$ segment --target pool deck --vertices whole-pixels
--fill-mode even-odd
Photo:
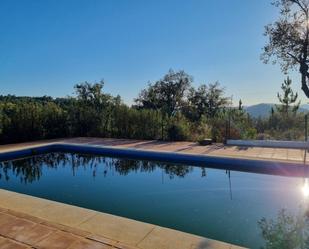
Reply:
[[[34,197],[0,189],[0,248],[36,248],[41,249],[45,248],[76,249],[82,248],[105,249],[190,249],[240,249],[241,247],[158,226],[121,217]],[[208,146],[201,146],[191,142],[172,142],[93,138],[72,138],[66,139],[49,140],[0,146],[0,153],[56,143],[77,144],[83,144],[99,146],[110,146],[118,148],[130,148],[140,150],[174,152],[182,154],[210,155],[220,157],[288,162],[300,164],[307,164],[306,151],[299,149],[286,149],[226,146],[219,144]]]
[[[0,248],[5,249],[23,249],[27,248],[48,249],[159,249],[242,249],[243,247],[236,246],[231,244],[205,238],[171,229],[108,214],[74,206],[4,190],[0,189]]]

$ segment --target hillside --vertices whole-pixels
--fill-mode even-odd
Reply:
[[[253,106],[248,106],[244,107],[247,112],[253,117],[265,117],[269,115],[272,107],[276,108],[275,107],[275,104],[269,103],[260,103],[262,104],[251,105]],[[309,106],[308,104],[304,104],[303,106],[302,104],[299,110],[301,112],[308,112],[309,110]]]

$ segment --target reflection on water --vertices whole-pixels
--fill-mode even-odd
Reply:
[[[4,179],[8,181],[12,174],[20,179],[20,182],[25,183],[31,183],[34,181],[38,181],[42,175],[42,167],[44,166],[55,169],[66,166],[71,165],[72,175],[75,176],[75,171],[79,168],[84,168],[91,169],[94,178],[97,174],[98,166],[104,164],[105,168],[103,172],[105,177],[109,170],[114,170],[121,175],[126,175],[132,172],[151,172],[159,168],[163,170],[166,175],[171,179],[175,177],[183,178],[193,170],[193,166],[183,165],[177,164],[156,162],[117,158],[110,158],[99,156],[62,153],[48,153],[50,154],[37,155],[37,156],[10,161],[0,162],[0,179]],[[201,178],[206,176],[206,167],[200,167],[201,171]]]
[[[309,202],[309,180],[302,178],[257,174],[168,163],[157,162],[65,153],[50,153],[27,158],[0,163],[0,188],[28,194],[109,213],[168,227],[203,236],[252,248],[260,248],[271,238],[275,238],[280,226],[284,227],[284,221],[299,228],[298,216],[301,205],[303,221]],[[279,213],[284,209],[286,213]]]
[[[277,216],[274,218],[269,218],[267,219],[264,217],[258,221],[259,226],[261,230],[262,237],[264,237],[265,249],[309,249],[309,208],[308,201],[309,193],[309,185],[308,178],[304,178],[301,186],[301,190],[303,199],[299,204],[298,210],[296,212],[292,213],[283,208],[279,210]]]
[[[259,225],[261,229],[262,235],[265,241],[265,249],[309,249],[309,220],[307,214],[301,207],[298,214],[293,214],[284,209],[280,210],[276,218],[274,219],[267,219],[263,218],[259,221]]]
[[[100,156],[59,153],[48,153],[50,154],[37,155],[37,156],[10,161],[0,162],[0,180],[2,179],[9,180],[12,174],[16,177],[18,177],[21,183],[31,183],[34,181],[38,181],[42,175],[42,166],[55,169],[66,166],[71,165],[72,175],[74,176],[77,169],[82,167],[92,171],[92,176],[95,177],[97,173],[98,165],[104,164],[105,168],[103,172],[105,177],[109,170],[114,170],[121,175],[126,175],[132,172],[151,172],[158,168],[162,169],[167,176],[171,179],[175,177],[183,178],[192,171],[193,167],[191,166],[176,164],[137,160],[117,158],[108,158]],[[206,167],[200,167],[201,171],[201,178],[206,176]]]
[[[308,178],[304,178],[303,182],[304,181],[302,188],[302,192],[305,198],[308,198],[309,196],[309,187]]]

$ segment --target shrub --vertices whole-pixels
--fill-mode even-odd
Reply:
[[[212,138],[211,132],[211,128],[209,124],[207,123],[207,119],[203,117],[202,117],[200,121],[196,123],[190,123],[190,140],[195,141],[200,141],[207,138]]]
[[[271,136],[269,134],[265,133],[258,133],[256,137],[257,140],[270,140],[271,138]]]
[[[181,114],[177,114],[175,117],[171,118],[167,131],[168,139],[172,141],[176,141],[187,140],[190,138],[190,127],[189,123]]]

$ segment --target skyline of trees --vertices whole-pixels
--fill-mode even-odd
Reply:
[[[303,121],[305,116],[297,111],[298,107],[293,109],[293,117],[286,119],[280,110],[289,110],[298,97],[291,89],[291,81],[287,79],[282,86],[286,93],[277,95],[284,105],[277,106],[270,116],[262,119],[253,118],[244,110],[242,101],[240,99],[238,106],[232,106],[231,98],[226,96],[224,88],[217,82],[193,87],[193,77],[183,71],[176,71],[170,70],[162,78],[153,83],[149,83],[140,93],[136,99],[136,104],[129,106],[124,104],[120,96],[113,96],[104,92],[104,81],[92,83],[84,82],[74,86],[75,95],[64,98],[53,98],[48,96],[38,97],[17,97],[12,95],[0,96],[0,142],[4,143],[63,137],[86,136],[140,139],[182,140],[199,141],[209,137],[218,142],[224,142],[227,138],[244,139],[260,138],[291,139],[302,139],[304,132]]]

